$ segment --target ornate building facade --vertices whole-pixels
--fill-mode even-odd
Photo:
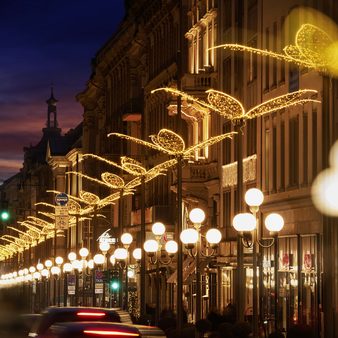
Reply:
[[[314,327],[318,335],[337,315],[335,295],[330,301],[328,294],[337,294],[337,285],[330,281],[330,264],[337,264],[333,259],[328,265],[322,258],[336,245],[328,241],[330,236],[336,240],[336,233],[330,234],[330,221],[316,211],[310,197],[311,183],[319,172],[327,166],[328,149],[337,137],[334,109],[336,102],[333,94],[336,84],[320,74],[254,54],[213,49],[217,44],[238,43],[257,48],[281,52],[284,46],[293,42],[296,24],[290,18],[291,10],[301,5],[311,6],[337,19],[337,9],[331,1],[286,1],[276,4],[259,0],[147,1],[128,2],[126,16],[118,31],[96,55],[93,72],[85,91],[77,96],[84,108],[83,137],[83,152],[97,154],[119,162],[121,154],[137,159],[150,168],[163,160],[163,156],[144,150],[141,146],[106,137],[111,132],[125,133],[145,140],[163,128],[177,130],[177,102],[167,94],[151,94],[152,90],[161,87],[176,87],[178,75],[178,55],[182,55],[182,90],[203,99],[208,88],[221,90],[234,96],[248,108],[280,95],[300,89],[315,89],[322,104],[310,103],[278,111],[247,122],[243,130],[244,188],[258,187],[265,193],[265,201],[260,214],[262,221],[269,212],[278,212],[285,218],[285,226],[278,240],[278,257],[274,257],[273,248],[260,250],[260,266],[259,287],[261,319],[270,319],[275,313],[271,299],[278,297],[278,316],[285,330],[297,321]],[[187,163],[183,171],[184,206],[188,210],[198,205],[207,212],[206,228],[213,226],[222,229],[223,237],[217,261],[203,267],[202,281],[203,297],[203,316],[213,307],[222,308],[229,303],[236,302],[235,283],[236,278],[237,234],[232,225],[233,216],[243,208],[237,195],[237,143],[236,138],[196,152],[193,163]],[[146,185],[147,232],[154,221],[163,221],[170,232],[174,232],[176,200],[176,172],[166,175]],[[189,107],[184,105],[182,135],[187,145],[193,145],[210,137],[234,130],[232,123],[214,114],[184,113]],[[106,212],[113,227],[122,227],[137,235],[140,223],[140,190],[132,196],[123,199],[120,218],[118,205],[111,206]],[[175,276],[169,268],[161,277],[161,307],[169,305],[174,307]],[[245,301],[244,307],[248,315],[252,306],[252,260],[250,251],[244,251],[244,261],[246,274]],[[189,312],[193,315],[195,306],[195,294],[194,266],[190,266],[184,277],[185,289],[185,301]],[[93,161],[84,162],[84,172],[98,177],[104,168]],[[277,281],[273,278],[272,264],[278,259]],[[149,290],[147,302],[154,303],[154,295]],[[154,277],[149,273],[148,285],[154,284]],[[98,192],[94,186],[86,183],[89,190]],[[274,294],[274,283],[278,284],[278,295]]]

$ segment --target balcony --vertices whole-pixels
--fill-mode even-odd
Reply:
[[[224,188],[228,188],[233,187],[237,185],[237,162],[235,162],[222,166],[222,187]],[[251,182],[256,180],[256,170],[257,156],[255,153],[254,155],[247,157],[243,159],[243,182],[245,183],[247,182]]]
[[[188,166],[183,168],[183,181],[186,183],[204,182],[209,181],[214,179],[218,179],[218,177],[217,162],[213,162],[211,163],[189,164]]]
[[[213,72],[212,73],[212,69],[205,69],[204,71],[198,74],[185,74],[182,80],[182,87],[183,87],[185,91],[200,91],[204,92],[209,89],[211,88],[215,88],[216,87],[217,77],[217,73]]]

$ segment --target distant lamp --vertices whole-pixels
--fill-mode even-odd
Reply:
[[[190,211],[189,216],[190,221],[195,224],[202,224],[205,219],[205,214],[203,210],[199,208],[195,208]]]
[[[128,251],[124,248],[118,248],[114,251],[114,255],[113,255],[117,261],[122,261],[127,259],[128,255]]]
[[[40,271],[44,269],[44,265],[42,263],[38,263],[36,267],[37,270]]]
[[[245,194],[245,201],[249,207],[258,207],[262,204],[264,200],[264,196],[261,190],[256,188],[252,188],[248,190],[247,190]]]
[[[132,243],[133,239],[132,235],[129,233],[125,233],[121,235],[121,241],[124,246],[128,246]]]
[[[176,241],[172,240],[168,241],[165,245],[165,249],[169,255],[169,256],[172,255],[176,254],[176,253],[178,250],[178,245]]]
[[[76,253],[72,252],[71,252],[68,254],[68,258],[71,263],[73,261],[76,260]]]
[[[49,270],[53,265],[53,264],[51,260],[47,260],[45,261],[45,265]]]
[[[61,272],[60,268],[57,266],[53,266],[51,269],[51,274],[54,276],[58,276]]]
[[[110,244],[107,242],[100,242],[99,247],[99,248],[103,253],[107,253],[108,252],[110,248]]]
[[[63,271],[66,273],[68,273],[72,271],[73,267],[71,263],[65,263],[63,266]]]
[[[182,231],[180,235],[180,239],[184,245],[185,244],[187,246],[194,245],[198,242],[199,234],[197,230],[192,228],[190,228]],[[200,217],[199,219],[201,219]]]
[[[221,242],[222,236],[221,232],[217,229],[216,228],[212,228],[208,230],[206,234],[206,239],[209,244],[211,244],[211,246],[216,246]]]
[[[236,231],[242,232],[246,232],[253,231],[256,227],[256,219],[254,215],[250,213],[239,213],[241,214],[237,214],[233,219],[233,225]]]
[[[63,263],[63,258],[59,256],[57,257],[56,257],[55,261],[58,266],[62,265]]]
[[[105,260],[105,259],[104,255],[100,254],[96,254],[93,258],[95,264],[98,265],[103,265]]]
[[[89,255],[89,250],[86,248],[84,247],[79,250],[79,254],[83,260],[84,259]]]
[[[90,270],[92,270],[94,267],[94,261],[95,260],[91,259],[89,260],[87,265]]]
[[[270,213],[265,219],[265,225],[268,231],[269,230],[271,232],[277,232],[281,231],[284,225],[284,220],[282,216],[280,214],[276,213]]]
[[[134,258],[136,261],[140,261],[142,257],[142,252],[141,248],[137,248],[135,249],[134,249],[132,254]]]
[[[32,265],[29,269],[29,271],[31,274],[35,272],[36,270],[37,269],[33,266]]]
[[[166,229],[164,224],[160,222],[155,222],[157,223],[154,223],[152,227],[152,231],[155,236],[161,236],[165,233]]]
[[[147,240],[144,244],[144,249],[148,254],[152,254],[157,252],[159,247],[158,242],[155,240]]]

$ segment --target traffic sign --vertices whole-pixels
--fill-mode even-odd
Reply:
[[[60,206],[65,206],[68,202],[69,199],[67,194],[65,193],[60,193],[55,196],[55,203]]]

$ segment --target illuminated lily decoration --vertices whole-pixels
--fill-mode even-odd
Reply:
[[[310,97],[319,93],[315,90],[307,89],[300,90],[273,98],[262,103],[246,111],[240,101],[230,95],[223,92],[211,89],[206,91],[207,95],[207,102],[203,101],[185,93],[186,92],[179,91],[173,88],[160,88],[153,91],[153,93],[161,91],[167,92],[176,95],[180,95],[183,99],[191,101],[200,106],[207,107],[212,111],[231,121],[235,124],[267,114],[277,110],[311,102],[318,103],[321,102]]]
[[[186,148],[183,138],[176,133],[168,129],[161,129],[157,135],[151,135],[150,138],[152,142],[148,142],[131,136],[119,133],[112,133],[108,134],[108,137],[112,136],[116,136],[136,143],[147,147],[164,153],[171,156],[184,158],[188,159],[192,157],[196,151],[212,145],[223,140],[227,138],[232,138],[235,132],[228,133],[209,138],[208,140],[203,141],[200,143]]]
[[[282,53],[278,53],[274,51],[264,50],[238,44],[225,44],[213,47],[212,49],[219,48],[229,49],[235,51],[242,51],[257,54],[263,56],[272,57],[285,62],[292,63],[324,73],[328,73],[337,75],[338,71],[338,63],[336,58],[337,42],[323,30],[312,24],[306,23],[301,25],[295,36],[295,44],[285,46]]]

